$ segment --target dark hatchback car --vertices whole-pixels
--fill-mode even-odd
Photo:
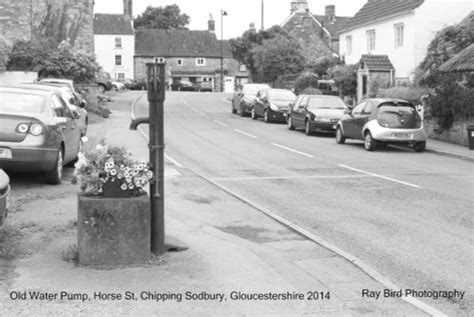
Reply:
[[[287,123],[288,129],[293,130],[297,128],[304,128],[306,134],[309,135],[315,132],[335,133],[338,122],[348,110],[348,109],[340,97],[335,96],[317,95],[299,95],[290,109],[290,111],[287,115]]]
[[[22,87],[0,87],[0,167],[6,171],[27,172],[44,172],[47,182],[53,184],[60,184],[64,165],[76,159],[81,146],[81,133],[78,122],[69,108],[58,93],[51,91],[27,89]]]
[[[412,145],[416,152],[422,152],[425,150],[427,137],[423,127],[423,122],[416,109],[412,104],[406,101],[397,99],[366,99],[354,107],[352,111],[341,119],[337,127],[336,138],[336,142],[340,144],[344,143],[346,139],[353,139],[364,140],[364,146],[366,150],[373,151],[379,145],[384,145],[392,143],[403,143]]]
[[[238,113],[242,116],[248,115],[253,107],[257,93],[261,90],[270,88],[269,84],[251,83],[247,83],[249,84],[244,84],[240,86],[234,94],[232,101],[231,111],[233,114]]]
[[[286,122],[286,114],[290,109],[290,105],[294,102],[296,98],[295,94],[291,91],[286,89],[264,89],[259,91],[255,99],[254,105],[251,111],[251,115],[252,119],[257,119],[262,116],[264,120],[267,123],[275,121],[280,122]]]

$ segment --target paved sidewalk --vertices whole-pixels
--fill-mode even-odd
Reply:
[[[61,254],[69,245],[77,243],[75,228],[66,228],[49,239],[44,239],[42,247],[16,262],[16,276],[9,285],[9,291],[41,290],[54,293],[64,291],[76,294],[87,294],[91,299],[95,292],[120,294],[124,297],[127,291],[135,294],[137,300],[88,300],[84,302],[78,299],[63,301],[14,301],[0,295],[0,313],[6,316],[53,315],[79,315],[83,316],[108,315],[276,315],[371,316],[422,316],[427,314],[398,298],[365,298],[361,296],[363,289],[383,292],[384,287],[348,261],[269,218],[251,207],[216,188],[185,168],[177,168],[167,163],[165,177],[166,233],[182,241],[190,247],[188,251],[168,253],[146,265],[126,268],[102,269],[75,266],[62,260]],[[118,94],[114,99],[113,112],[110,118],[89,128],[89,133],[102,136],[110,143],[125,146],[138,158],[148,158],[147,141],[136,131],[130,131],[130,95]],[[76,195],[70,194],[58,201],[38,199],[29,203],[21,216],[36,221],[41,227],[43,219],[57,217],[57,224],[66,224],[76,218]],[[272,299],[267,298],[269,293],[282,294],[288,298]],[[43,227],[45,232],[56,228]],[[255,295],[253,300],[243,298]],[[303,299],[289,299],[294,298],[302,295]]]
[[[433,139],[428,139],[426,151],[446,156],[467,160],[474,161],[474,150],[469,150],[468,146],[463,146]]]

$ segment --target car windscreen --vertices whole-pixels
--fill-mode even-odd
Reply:
[[[259,85],[247,85],[243,87],[242,91],[244,95],[251,96],[256,96],[259,90],[266,88],[268,88],[267,86]]]
[[[269,99],[273,101],[293,101],[296,97],[293,92],[289,91],[281,90],[270,90],[268,94],[269,94]]]
[[[346,109],[346,107],[343,101],[339,98],[311,98],[310,96],[308,104],[308,108],[313,109]]]
[[[40,113],[43,111],[45,98],[44,96],[23,93],[5,92],[0,92],[0,113],[13,113],[17,114],[26,113]]]

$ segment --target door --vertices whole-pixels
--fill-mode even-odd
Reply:
[[[360,138],[361,132],[361,130],[357,130],[358,123],[356,122],[361,119],[360,118],[362,110],[365,106],[368,103],[364,101],[364,102],[359,103],[352,111],[350,115],[350,118],[347,119],[342,122],[343,127],[343,131],[346,137],[351,138]]]
[[[308,99],[309,98],[305,96],[300,98],[296,101],[292,111],[292,117],[293,123],[296,128],[303,127],[304,127],[305,121],[305,107],[307,107]]]
[[[234,87],[235,79],[234,77],[227,76],[225,77],[224,78],[224,92],[227,93],[232,93],[234,91]]]
[[[73,116],[70,110],[64,101],[58,96],[54,95],[51,100],[53,108],[58,116],[62,119],[62,123],[59,128],[62,134],[65,145],[64,159],[65,163],[75,158],[77,153],[79,149],[80,139],[80,130],[77,124],[77,120],[73,119]]]

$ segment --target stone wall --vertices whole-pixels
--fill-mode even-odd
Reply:
[[[437,139],[439,140],[466,146],[468,145],[467,132],[467,126],[471,126],[474,125],[474,119],[470,121],[458,121],[454,122],[452,127],[448,131],[444,131],[440,132],[437,130],[438,124],[433,120],[424,120],[424,124],[425,130],[429,138]]]
[[[93,27],[93,0],[1,0],[0,5],[0,33],[8,43],[14,43],[19,40],[28,40],[41,39],[47,31],[48,28],[54,31],[48,33],[54,33],[57,38],[61,37],[68,38],[75,48],[83,50],[88,53],[93,54],[94,50]],[[62,16],[67,18],[61,20]]]

